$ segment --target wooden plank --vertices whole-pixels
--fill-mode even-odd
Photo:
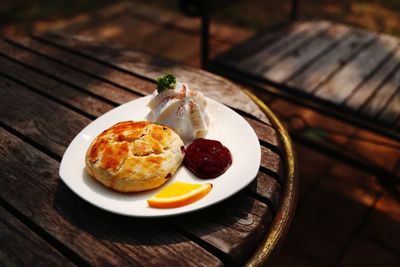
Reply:
[[[100,79],[106,84],[103,86],[107,86],[107,82],[112,82],[135,93],[140,93],[140,94],[153,92],[155,88],[155,83],[138,78],[133,75],[113,69],[92,61],[68,51],[48,44],[46,42],[26,37],[15,37],[6,39],[11,42],[41,55],[54,61],[59,62],[76,70],[81,73],[86,73],[91,76],[95,76]],[[125,91],[117,87],[116,90]],[[136,86],[140,88],[140,90],[136,90]]]
[[[270,149],[263,146],[261,146],[261,166],[275,173],[279,176],[281,176],[283,172],[281,160],[279,155]]]
[[[88,123],[88,120],[77,114],[71,112],[67,112],[59,106],[54,104],[41,96],[35,96],[34,94],[6,79],[0,79],[4,88],[9,88],[0,96],[8,104],[0,109],[0,114],[4,123],[16,129],[16,130],[34,140],[42,146],[47,147],[60,157],[71,139],[83,128],[83,123]],[[279,155],[268,149],[262,146],[262,164],[265,168],[269,168],[274,172],[280,173],[281,165]],[[73,123],[82,125],[81,127],[70,127],[75,129],[75,133],[70,131],[66,131],[61,127],[56,125],[59,115],[70,118],[71,122],[61,122],[67,125],[73,125]],[[49,125],[53,125],[52,129],[45,130],[37,129],[37,125],[41,125],[44,120]],[[18,125],[27,125],[27,120],[35,120],[29,127],[21,127]],[[7,110],[13,110],[16,112],[11,116],[6,116]],[[60,140],[62,135],[67,142],[63,144]],[[252,212],[259,214],[260,209],[254,209]],[[207,224],[203,224],[202,227],[207,230]],[[263,180],[258,183],[257,179],[257,184],[263,185]],[[255,224],[252,231],[259,227]],[[261,187],[256,187],[255,190],[261,190]],[[270,209],[265,209],[264,212],[268,213]],[[15,107],[19,103],[22,108]],[[264,179],[260,175],[259,180]],[[58,106],[61,110],[56,110]],[[47,112],[42,113],[43,109]],[[268,193],[263,195],[267,197]],[[219,223],[217,220],[213,223]],[[37,109],[42,111],[34,111]],[[13,101],[13,98],[18,99]]]
[[[172,222],[180,228],[193,233],[204,241],[217,248],[230,256],[232,262],[237,266],[241,266],[244,262],[243,260],[248,258],[251,254],[264,235],[272,220],[272,216],[270,212],[265,212],[266,205],[245,195],[239,195],[226,201],[220,205],[215,206],[203,211],[193,214],[181,216],[179,219],[172,219]],[[203,227],[206,218],[211,218],[207,223],[207,227]]]
[[[67,104],[91,115],[96,117],[101,115],[114,107],[114,106],[98,99],[92,96],[67,85],[59,82],[46,76],[5,58],[0,57],[0,73],[3,73],[36,89],[37,91],[53,97]],[[135,99],[134,94],[131,99]]]
[[[6,58],[0,58],[0,71],[15,79],[31,86],[37,90],[62,101],[78,109],[83,112],[86,112],[93,116],[99,116],[115,107],[115,106],[95,98],[85,93],[67,85],[59,82],[12,61]],[[245,117],[245,118],[254,129],[261,140],[278,147],[278,142],[275,131],[272,127],[252,119]],[[126,101],[129,101],[137,98],[138,96],[132,93],[131,97]]]
[[[74,88],[50,78],[46,76],[19,65],[9,60],[0,58],[0,70],[12,77],[28,84],[37,90],[45,93],[63,101],[83,111],[96,116],[101,115],[115,106],[104,102],[82,92],[74,89]],[[72,64],[74,63],[79,66],[84,66],[88,69],[96,71],[101,68],[101,73],[115,73],[111,79],[114,82],[122,81],[123,86],[132,86],[129,81],[127,76],[120,72],[108,67],[103,66],[95,62],[90,62],[87,60],[80,60],[76,59],[70,62]],[[278,144],[276,134],[273,128],[269,126],[248,118],[247,120],[254,128],[260,139],[275,146]],[[129,77],[133,77],[132,81],[135,87],[143,88],[145,87],[149,88],[149,82],[143,80],[138,80],[138,78],[128,74]],[[69,81],[78,86],[84,86],[84,84],[80,85],[80,80],[73,77]],[[63,54],[61,51],[55,54],[62,55],[62,58],[73,58],[74,54]],[[139,96],[132,94],[128,98],[124,99],[127,101],[135,99]],[[151,84],[153,88],[149,90],[154,90],[154,84]],[[143,81],[143,85],[139,82]],[[106,79],[110,78],[108,75]],[[106,97],[108,100],[108,94]]]
[[[269,125],[266,124],[250,118],[245,116],[243,116],[245,120],[249,123],[256,133],[258,137],[261,141],[265,142],[279,149],[280,145],[279,146],[279,141],[275,129]]]
[[[396,71],[386,83],[376,91],[376,93],[370,97],[369,101],[362,107],[361,112],[369,116],[374,116],[383,110],[388,103],[394,96],[396,92],[400,86],[400,65],[397,65]]]
[[[146,80],[141,79],[131,74],[126,73],[111,67],[107,66],[80,56],[67,50],[59,48],[44,42],[25,37],[16,37],[11,39],[12,41],[25,46],[47,56],[60,61],[70,66],[79,66],[79,68],[86,72],[101,78],[141,93],[152,93],[155,89],[155,84]],[[253,127],[260,138],[260,139],[276,146],[278,143],[274,129],[271,127],[251,119],[247,118],[247,120]],[[38,79],[41,84],[41,88],[52,87],[46,83],[48,83],[48,79]],[[56,93],[50,92],[56,97],[64,98],[57,93]],[[136,95],[132,95],[127,101],[137,98]],[[11,69],[10,74],[20,73]],[[72,99],[78,101],[81,99],[76,97]],[[35,80],[31,80],[30,83],[35,83]],[[109,110],[106,106],[105,111]],[[19,77],[22,75],[15,75]],[[66,86],[61,85],[62,88]]]
[[[228,65],[233,68],[237,68],[239,64],[238,63],[253,55],[253,54],[270,45],[277,41],[287,34],[296,27],[298,23],[294,23],[289,26],[282,29],[268,29],[259,33],[252,37],[233,47],[225,53],[218,55],[214,60]]]
[[[313,94],[317,97],[339,104],[343,102],[352,92],[382,64],[397,45],[399,40],[385,35],[379,35],[378,39],[370,46],[358,54],[359,55],[346,65],[332,78],[328,82],[317,88],[317,91]]]
[[[0,97],[1,101],[0,110],[0,114],[1,122],[5,124],[50,150],[60,157],[62,156],[66,148],[75,136],[87,125],[92,121],[66,108],[51,101],[44,97],[30,91],[10,80],[0,76]]]
[[[274,178],[270,176],[270,175],[260,171],[258,174],[256,179],[249,185],[247,189],[250,191],[255,193],[269,201],[275,211],[277,210],[280,198],[281,191],[281,187],[280,183],[285,181],[278,181]]]
[[[386,123],[390,125],[394,125],[397,119],[399,118],[400,114],[400,90],[398,89],[394,96],[391,99],[389,103],[385,105],[383,111],[379,114],[378,118]]]
[[[340,42],[338,46],[328,52],[322,57],[313,63],[303,72],[295,76],[287,81],[287,85],[305,92],[312,92],[322,83],[326,81],[331,75],[347,62],[356,53],[363,47],[374,39],[375,35],[362,30],[352,30],[349,37]]]
[[[159,266],[163,265],[192,266],[221,266],[222,264],[217,258],[175,231],[165,227],[165,219],[152,220],[132,218],[115,215],[94,207],[87,203],[77,196],[60,181],[58,175],[59,163],[0,128],[0,172],[5,174],[0,181],[0,196],[4,199],[30,220],[56,239],[91,265],[98,266],[131,266]]]
[[[318,35],[329,27],[330,23],[326,21],[305,21],[298,24],[294,27],[282,38],[271,45],[264,48],[253,55],[238,63],[238,68],[254,75],[260,75],[283,58],[291,52]]]
[[[0,265],[3,266],[76,266],[67,259],[61,254],[41,238],[4,209],[0,206],[0,231],[1,235],[0,244]]]
[[[392,57],[376,72],[368,79],[352,94],[350,96],[343,104],[347,107],[354,110],[358,110],[361,106],[365,104],[370,97],[382,86],[391,74],[392,74],[396,67],[400,62],[400,49],[398,46]]]
[[[106,97],[116,103],[120,104],[124,103],[131,97],[131,93],[126,91],[121,90],[112,85],[99,80],[95,78],[69,68],[26,50],[22,49],[0,40],[0,53],[6,56],[8,56],[29,66],[37,70],[47,73],[51,77],[62,80],[65,83],[80,89],[81,90],[86,91],[100,98]]]
[[[41,130],[54,132],[55,137],[64,134],[56,132],[59,129],[63,129],[65,124],[55,117],[48,117],[51,115],[55,116],[57,113],[60,117],[68,115],[68,119],[73,118],[79,123],[77,128],[69,134],[69,139],[66,140],[59,137],[49,140],[45,137],[41,136],[41,131],[36,131],[29,132],[31,138],[35,139],[44,146],[49,148],[54,151],[57,155],[62,156],[64,149],[76,134],[91,121],[74,113],[67,109],[60,107],[43,97],[33,95],[33,100],[29,99],[30,93],[19,86],[7,79],[0,80],[0,82],[4,82],[3,86],[5,90],[0,91],[0,95],[4,95],[5,99],[10,99],[3,107],[2,111],[4,115],[4,121],[20,130],[25,130],[25,123],[38,125]],[[278,155],[269,149],[263,147],[262,152],[262,166],[280,175],[281,170],[280,159]],[[257,122],[253,120],[248,119],[248,121],[252,121],[252,125],[257,133],[259,133],[260,139],[276,146],[278,143],[275,131],[269,126],[262,127],[262,123]],[[19,119],[15,121],[11,113],[7,112],[7,109],[12,109],[18,112],[19,116],[23,117],[23,120]],[[16,91],[7,91],[17,87],[18,92],[22,92],[24,95],[20,97],[16,95]],[[81,100],[79,95],[70,95],[78,104]],[[64,99],[62,94],[57,95],[57,91],[50,91],[50,93],[56,97]],[[31,112],[23,106],[31,106],[34,113],[33,122]],[[58,126],[55,128],[49,126],[47,122],[51,122]],[[28,133],[23,131],[24,135]],[[45,84],[42,88],[46,88]],[[54,84],[55,88],[58,85]],[[61,83],[60,88],[63,88]],[[34,102],[31,105],[30,101]],[[77,122],[72,125],[77,125]],[[16,121],[18,124],[14,124]]]
[[[205,95],[229,106],[246,112],[258,118],[269,125],[270,123],[264,113],[260,110],[256,104],[252,102],[238,86],[223,78],[205,71],[193,68],[174,62],[160,58],[155,58],[145,53],[137,51],[118,48],[114,48],[80,38],[68,38],[52,35],[47,37],[54,43],[78,54],[96,61],[102,64],[110,66],[153,80],[165,73],[174,73],[183,82],[189,83],[194,89],[202,91]],[[143,91],[144,95],[150,92]]]
[[[62,106],[60,106],[39,95],[34,94],[12,81],[8,79],[0,77],[0,96],[4,100],[4,104],[0,108],[0,114],[3,122],[33,139],[52,150],[58,155],[62,156],[65,149],[79,131],[89,124],[90,120]],[[281,165],[279,155],[267,148],[262,147],[262,166],[278,174],[281,174]],[[50,140],[49,135],[54,135]],[[64,126],[69,124],[69,128]],[[68,136],[67,140],[64,136]],[[58,119],[63,117],[63,120]],[[12,110],[15,112],[8,112]]]
[[[13,41],[25,46],[29,47],[29,48],[53,58],[71,66],[79,66],[82,70],[94,75],[100,76],[104,73],[107,73],[102,78],[131,89],[135,91],[136,90],[140,93],[146,92],[147,93],[152,93],[155,89],[155,84],[144,80],[140,79],[133,75],[125,73],[114,68],[100,64],[97,62],[91,61],[75,54],[67,50],[62,50],[58,47],[51,46],[51,45],[42,41],[42,42],[28,38],[18,37],[20,38],[12,38]],[[269,143],[277,145],[276,135],[272,134],[274,130],[270,127],[263,126],[263,132],[259,131],[262,140],[268,140]],[[248,119],[249,123],[256,129],[260,128],[255,127],[258,123],[254,120]],[[139,90],[135,89],[139,87]]]
[[[64,49],[59,48],[42,41],[38,41],[38,39],[33,39],[26,37],[14,37],[9,39],[18,44],[26,47],[46,56],[63,63],[73,68],[78,67],[80,72],[83,72],[97,77],[97,78],[112,82],[132,91],[136,93],[141,93],[146,92],[146,94],[152,93],[155,89],[155,83],[150,81],[138,78],[134,75],[111,68],[83,57]]]
[[[325,31],[304,45],[293,51],[285,58],[277,63],[261,75],[262,77],[278,83],[283,83],[301,70],[306,68],[308,64],[318,56],[323,57],[323,54],[327,52],[327,48],[336,49],[331,47],[336,44],[350,31],[349,27],[337,24],[333,24]]]

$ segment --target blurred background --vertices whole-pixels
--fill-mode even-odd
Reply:
[[[46,0],[29,1],[25,0],[15,0],[11,1],[3,0],[0,4],[0,28],[2,34],[11,34],[33,32],[40,32],[58,29],[71,20],[110,5],[110,1],[102,0],[60,0],[56,1]],[[328,0],[309,0],[300,2],[300,18],[322,18],[336,21],[394,35],[400,36],[400,1],[396,0],[340,0],[336,1]],[[282,19],[289,8],[289,1],[283,1],[273,0],[269,1],[257,0],[240,1],[221,10],[215,18],[218,21],[252,30],[257,30],[263,28],[267,25]],[[149,7],[160,8],[176,11],[176,1],[151,0],[145,1],[131,0],[130,3],[140,5],[144,4]],[[128,1],[112,1],[113,5]]]
[[[398,142],[332,118],[312,110],[273,96],[263,98],[285,124],[293,136],[298,159],[301,184],[300,199],[293,224],[284,244],[272,261],[270,266],[400,266],[400,201],[398,185],[387,183],[385,177],[378,177],[353,164],[333,151],[340,151],[380,166],[390,172],[400,174],[400,146]],[[52,32],[71,35],[79,35],[125,47],[144,50],[154,54],[200,68],[199,19],[185,16],[178,8],[176,1],[154,0],[141,1],[71,0],[38,0],[34,1],[20,0],[1,0],[0,5],[0,35],[5,36]],[[212,56],[220,53],[243,41],[264,28],[286,18],[290,8],[290,1],[267,0],[242,0],[229,5],[214,14],[211,32],[211,44]],[[304,0],[300,2],[299,15],[301,19],[315,18],[326,19],[400,37],[400,0],[357,0]],[[329,145],[330,150],[318,149],[303,140],[310,140]],[[295,133],[305,123],[309,130],[301,132],[301,139]]]

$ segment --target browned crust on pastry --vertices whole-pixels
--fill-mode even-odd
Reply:
[[[105,185],[121,192],[135,192],[154,188],[160,186],[171,177],[182,162],[184,153],[182,149],[183,143],[179,136],[171,129],[165,126],[159,125],[146,121],[132,122],[134,121],[124,121],[116,124],[103,132],[94,139],[87,152],[86,157],[86,168],[89,174]]]

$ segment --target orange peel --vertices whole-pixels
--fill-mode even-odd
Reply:
[[[180,182],[175,182],[167,186],[154,196],[147,200],[149,206],[155,208],[175,208],[187,205],[195,202],[201,199],[205,196],[211,191],[212,187],[212,183],[200,184],[195,184]]]

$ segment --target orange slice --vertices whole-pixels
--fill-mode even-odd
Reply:
[[[151,198],[147,200],[150,207],[159,208],[174,208],[184,206],[190,204],[199,200],[208,194],[212,188],[212,184],[209,183],[205,184],[193,184],[181,182],[174,182],[162,190],[157,194]]]

